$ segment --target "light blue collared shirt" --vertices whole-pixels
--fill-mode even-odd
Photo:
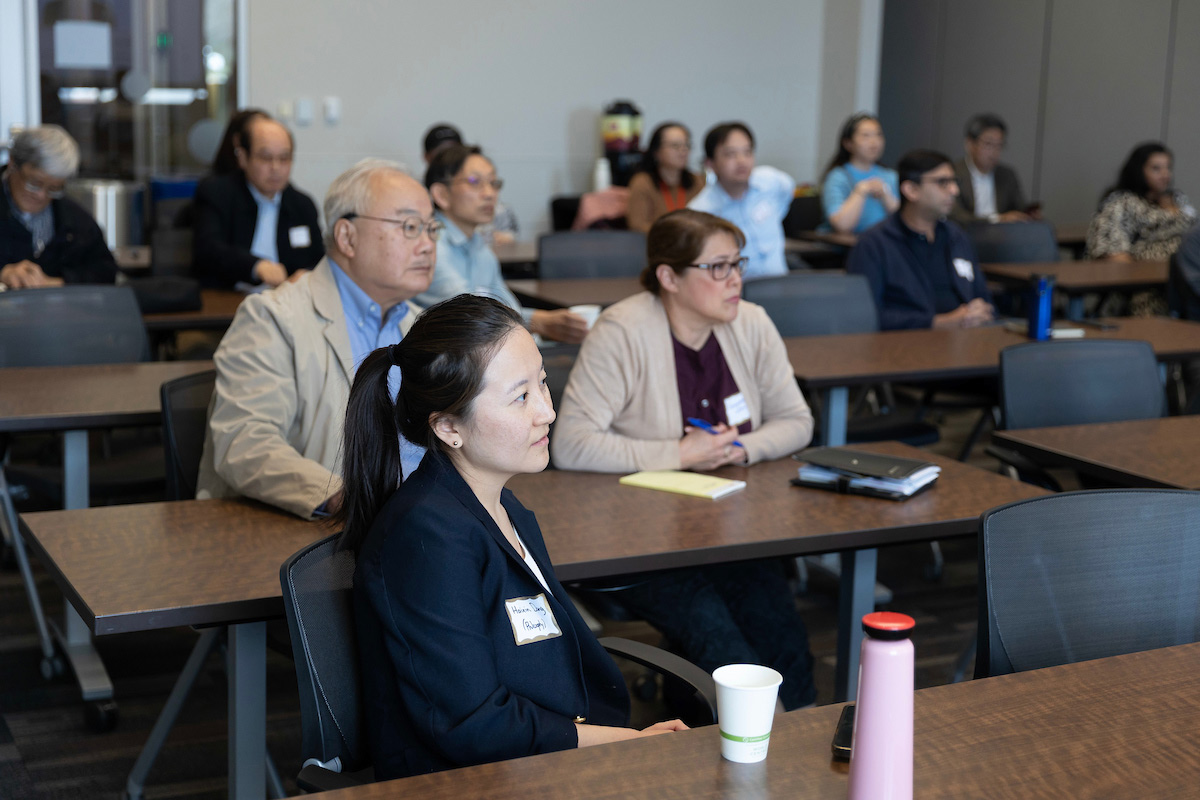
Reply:
[[[380,308],[331,258],[327,258],[338,289],[346,321],[354,363],[356,370],[370,353],[379,348],[399,343],[403,337],[401,322],[411,310],[407,302],[399,303],[383,314]],[[406,479],[417,467],[426,453],[424,448],[411,442],[400,436],[400,450],[403,474]],[[394,398],[399,390],[401,382],[401,370],[393,366],[388,373],[389,390]]]
[[[428,290],[415,298],[414,302],[420,306],[427,307],[441,301],[464,293],[492,297],[521,313],[528,325],[532,310],[521,307],[518,300],[504,282],[499,262],[483,232],[478,229],[469,237],[440,211],[434,215],[446,226],[437,243],[437,259],[434,277]]]
[[[705,186],[688,204],[689,208],[707,212],[723,218],[737,225],[747,237],[743,253],[749,260],[744,277],[750,279],[787,274],[788,268],[784,253],[784,235],[781,222],[788,213],[794,195],[795,181],[781,170],[767,166],[758,166],[753,169],[746,192],[738,199],[732,198],[712,175]]]
[[[254,234],[250,249],[251,253],[259,258],[278,263],[277,231],[282,192],[277,193],[274,198],[268,198],[256,189],[251,183],[247,182],[249,190],[257,205],[258,211]]]

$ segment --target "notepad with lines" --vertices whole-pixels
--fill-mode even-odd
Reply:
[[[640,472],[621,477],[619,482],[625,485],[671,492],[716,500],[745,488],[745,481],[728,479],[679,470],[658,470]]]

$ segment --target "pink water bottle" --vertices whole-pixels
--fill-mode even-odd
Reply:
[[[856,711],[850,763],[848,796],[850,800],[911,800],[913,793],[913,722],[914,650],[910,637],[915,621],[907,615],[889,612],[874,612],[863,617],[864,638],[862,642]]]

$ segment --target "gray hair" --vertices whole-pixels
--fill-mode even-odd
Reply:
[[[337,248],[334,233],[336,222],[348,214],[361,212],[368,204],[370,197],[370,184],[377,173],[392,172],[407,176],[403,166],[397,162],[378,158],[368,158],[360,161],[335,178],[326,193],[323,206],[326,229],[324,236],[324,243],[327,251],[333,251]]]
[[[9,159],[17,165],[28,165],[45,172],[53,178],[66,179],[74,175],[78,168],[80,160],[79,149],[76,142],[66,130],[57,125],[45,125],[38,127],[24,129],[14,137]]]

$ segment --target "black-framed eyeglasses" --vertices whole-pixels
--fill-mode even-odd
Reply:
[[[350,221],[357,219],[367,219],[400,225],[405,238],[412,239],[418,239],[424,231],[432,241],[437,241],[445,227],[443,223],[435,219],[424,221],[416,217],[409,217],[402,219],[385,218],[351,212],[346,214],[341,218]]]
[[[712,263],[689,264],[688,267],[692,267],[708,271],[708,273],[713,280],[720,281],[727,279],[733,270],[737,271],[739,275],[743,275],[747,266],[749,259],[743,256],[733,261],[726,262]]]
[[[924,183],[932,183],[942,189],[946,189],[957,183],[957,177],[926,178],[922,177],[921,182]]]
[[[475,190],[482,190],[485,186],[490,185],[492,189],[498,192],[504,187],[504,180],[498,177],[489,179],[476,175],[469,175],[454,179],[457,181],[462,181]]]

